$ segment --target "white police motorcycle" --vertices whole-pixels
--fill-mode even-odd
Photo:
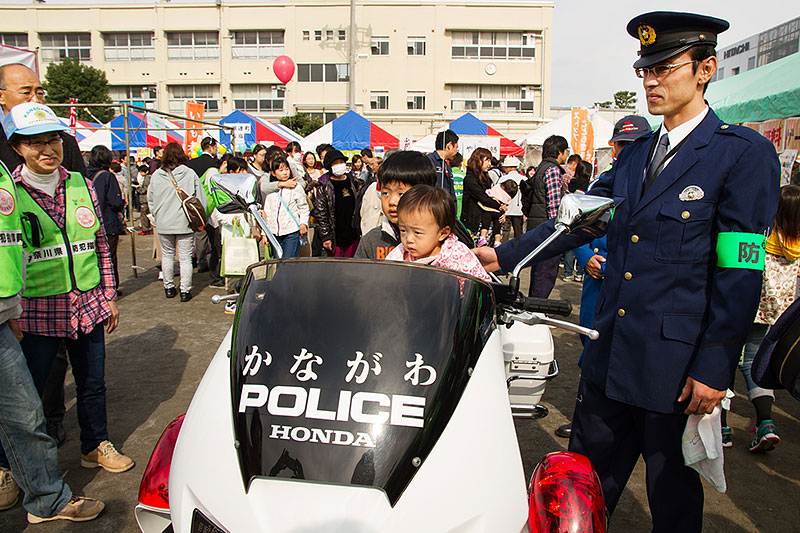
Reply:
[[[567,451],[544,456],[527,487],[512,416],[543,417],[547,410],[538,404],[546,382],[557,373],[549,324],[596,337],[596,332],[546,317],[543,313],[569,313],[568,303],[520,297],[518,272],[547,242],[516,267],[509,285],[488,283],[457,272],[417,264],[317,258],[264,261],[251,266],[240,293],[234,322],[203,377],[186,414],[170,423],[155,446],[140,486],[136,518],[142,532],[405,532],[443,532],[604,531],[606,520],[600,483],[587,458]],[[610,218],[613,202],[598,197],[564,197],[556,232],[601,231]],[[254,176],[239,174],[214,177],[215,185],[234,199],[226,207],[252,212],[279,258],[282,249],[257,212]]]

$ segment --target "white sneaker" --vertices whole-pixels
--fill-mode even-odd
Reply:
[[[237,306],[236,301],[229,301],[225,303],[225,308],[224,312],[227,314],[235,314]]]
[[[158,280],[163,280],[163,272],[159,270],[158,275]]]
[[[0,470],[0,511],[9,509],[15,505],[18,499],[20,490],[10,470]]]

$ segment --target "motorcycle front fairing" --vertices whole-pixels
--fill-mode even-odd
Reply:
[[[407,531],[428,519],[431,531],[521,531],[527,511],[524,475],[508,401],[499,335],[494,322],[494,303],[490,287],[477,279],[450,271],[410,264],[342,260],[303,260],[269,261],[252,267],[239,302],[224,394],[220,386],[223,364],[218,353],[189,408],[175,451],[170,478],[171,514],[176,531],[188,531],[196,509],[224,530],[298,531],[317,526],[327,531]],[[213,468],[215,479],[199,475],[198,466],[208,461],[221,461],[226,468]],[[225,417],[218,402],[224,402],[228,410]]]

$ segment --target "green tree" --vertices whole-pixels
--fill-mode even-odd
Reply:
[[[614,93],[613,97],[614,97],[615,106],[620,109],[634,109],[637,101],[636,93],[631,91],[623,91],[625,90]]]
[[[46,73],[46,81],[42,84],[47,92],[47,103],[69,103],[70,98],[76,98],[78,103],[78,120],[95,121],[79,104],[94,103],[111,103],[108,92],[108,83],[105,72],[96,68],[80,63],[77,58],[65,58],[62,62],[49,64]],[[114,117],[114,108],[98,107],[91,107],[91,112],[96,118],[105,123]],[[69,117],[69,107],[56,107],[53,108],[57,115],[64,117]]]
[[[604,108],[611,108],[614,102],[610,101],[605,101],[603,102],[595,102],[594,105],[595,107]]]
[[[315,118],[305,113],[297,113],[296,115],[283,117],[280,121],[281,124],[289,128],[304,137],[315,131],[324,125],[322,120],[319,118]]]

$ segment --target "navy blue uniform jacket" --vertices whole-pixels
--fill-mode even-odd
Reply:
[[[757,309],[761,288],[761,270],[718,267],[715,249],[719,232],[765,233],[774,220],[779,194],[779,163],[773,145],[751,129],[722,123],[711,110],[642,197],[642,181],[656,133],[645,135],[624,149],[611,171],[599,179],[589,194],[614,198],[617,208],[607,234],[608,256],[604,279],[595,309],[594,326],[601,336],[587,344],[582,365],[582,375],[604,390],[609,398],[661,413],[681,413],[687,403],[676,403],[688,376],[720,391],[728,388]],[[496,249],[501,268],[508,272],[553,230],[554,222],[550,220]],[[536,259],[543,260],[586,243],[589,239],[568,235],[561,237]],[[678,197],[687,186],[697,186],[705,193],[702,199],[684,202]]]

